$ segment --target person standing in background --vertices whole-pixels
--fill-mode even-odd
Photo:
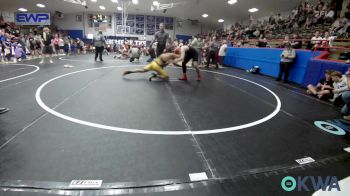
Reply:
[[[62,39],[62,35],[59,34],[59,52],[60,54],[64,54],[64,47],[65,43],[63,37]]]
[[[59,44],[59,38],[60,40],[59,35],[57,32],[55,35],[55,37],[53,41],[56,55],[57,55],[57,59],[58,58],[60,49]]]
[[[64,37],[64,43],[63,50],[65,55],[68,56],[69,56],[70,41],[68,37],[66,37],[68,36]]]
[[[283,73],[284,75],[284,82],[287,83],[288,81],[289,73],[292,66],[295,58],[296,58],[296,54],[295,49],[292,48],[291,43],[286,43],[285,45],[285,49],[284,49],[282,54],[281,55],[280,69],[278,77],[276,80],[279,81],[282,79]]]
[[[42,55],[42,36],[38,33],[36,32],[38,31],[34,31],[34,36],[35,52],[36,56],[40,57],[38,56]]]
[[[8,34],[6,32],[5,35],[5,41],[3,42],[4,52],[4,59],[5,63],[8,63],[11,59],[11,40]]]
[[[207,51],[208,49],[207,56],[207,66],[205,67],[209,68],[210,62],[215,63],[216,69],[218,69],[218,62],[216,60],[216,53],[219,47],[219,43],[217,41],[215,36],[214,35],[211,42],[210,42]]]
[[[1,51],[0,57],[1,55],[1,62],[5,61],[4,60],[5,48],[4,43],[6,39],[4,31],[0,29],[0,43],[1,49],[0,53]]]
[[[199,53],[198,60],[198,64],[201,65],[203,64],[203,54],[204,40],[198,36],[198,41],[199,49],[198,47]]]
[[[35,52],[36,52],[35,48],[36,44],[33,36],[32,35],[31,33],[28,38],[28,42],[27,40],[28,44],[26,44],[30,46],[29,47],[31,54],[31,59],[32,59],[34,58],[36,54]]]
[[[159,57],[164,51],[165,48],[166,50],[166,45],[169,38],[169,34],[165,32],[165,28],[164,23],[160,23],[159,26],[160,30],[156,33],[153,40],[150,45],[152,46],[154,42],[157,42],[156,56]]]
[[[52,63],[53,63],[52,57],[53,51],[53,43],[52,41],[54,37],[52,35],[49,28],[45,27],[43,30],[42,44],[43,46],[42,55],[42,59],[39,63],[39,64],[43,64],[45,61],[46,54],[47,56],[48,54],[50,59],[49,62]]]
[[[196,50],[198,54],[198,63],[200,66],[200,54],[201,56],[200,47],[200,43],[198,39],[198,36],[193,36],[192,40],[190,44],[190,46],[191,46],[196,49]]]
[[[104,50],[105,43],[105,39],[101,30],[100,30],[98,34],[94,37],[93,41],[95,48],[95,61],[97,61],[98,55],[100,60],[102,62],[103,62],[102,55],[102,54]]]
[[[21,44],[17,44],[15,50],[14,49],[15,55],[14,53],[15,59],[14,59],[16,63],[17,59],[19,61],[23,61],[21,60],[26,59],[26,54],[24,50],[22,45]]]
[[[119,51],[119,46],[116,41],[113,41],[113,51],[116,55]]]
[[[224,40],[223,39],[222,44],[219,51],[219,61],[221,62],[219,62],[221,66],[224,66],[224,62],[226,54],[227,48],[227,42],[228,41]]]
[[[77,54],[82,54],[80,53],[84,51],[84,45],[83,41],[78,38],[77,39],[76,44]]]
[[[26,54],[28,50],[27,49],[26,44],[26,40],[25,35],[21,33],[19,39],[18,38],[18,42],[23,48],[21,49],[23,49]]]

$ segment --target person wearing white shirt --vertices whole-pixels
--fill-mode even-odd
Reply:
[[[311,42],[313,44],[314,44],[313,48],[320,47],[322,42],[322,38],[323,39],[320,35],[320,32],[318,31],[317,30],[314,37],[312,37]]]
[[[342,94],[345,92],[349,91],[348,79],[347,79],[346,75],[342,75],[342,73],[338,71],[334,71],[331,75],[333,81],[334,81],[333,85],[334,89],[333,90],[334,96],[332,100],[331,100],[335,106],[343,106],[344,104],[344,102],[342,98]]]
[[[224,39],[220,48],[219,52],[218,56],[219,54],[219,60],[221,65],[224,65],[225,55],[226,57],[227,45],[227,41],[225,40]]]
[[[324,37],[322,43],[322,47],[333,47],[333,43],[336,37],[334,36],[330,36],[329,32],[325,32]]]
[[[280,68],[278,77],[276,80],[276,81],[280,81],[281,80],[283,75],[284,75],[284,82],[287,84],[290,71],[296,57],[296,52],[294,48],[293,50],[291,43],[289,42],[287,43],[285,43],[285,47],[281,55]]]

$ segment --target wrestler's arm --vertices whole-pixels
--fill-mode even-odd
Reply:
[[[175,63],[175,59],[181,57],[179,55],[175,54],[170,54],[170,55],[167,61],[166,60],[166,64],[175,64],[174,61]]]
[[[185,54],[185,47],[182,47],[181,49],[181,53],[180,57],[176,58],[174,61],[174,63],[177,63],[184,60]]]

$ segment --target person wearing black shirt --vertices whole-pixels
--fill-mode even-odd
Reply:
[[[350,20],[350,2],[347,6],[347,10],[348,9],[344,16],[346,19]]]
[[[218,62],[216,60],[216,54],[219,49],[219,47],[220,47],[218,42],[217,41],[215,36],[213,36],[212,39],[212,41],[210,42],[208,47],[207,48],[208,51],[207,56],[207,63],[206,68],[210,68],[209,67],[211,61],[214,65],[215,63],[216,69],[219,69]]]
[[[48,55],[49,55],[50,59],[49,63],[53,63],[52,57],[53,51],[53,46],[52,41],[54,38],[50,32],[50,29],[46,27],[43,30],[42,43],[43,47],[43,51],[42,59],[39,64],[43,64],[45,61],[45,56]]]
[[[307,94],[317,96],[319,99],[327,101],[333,98],[333,92],[332,94],[333,86],[333,82],[331,77],[332,71],[330,70],[326,70],[325,73],[325,78],[321,79],[317,85],[315,86],[314,86],[310,84],[307,86],[308,90],[307,89]]]
[[[97,61],[98,56],[100,60],[102,63],[103,61],[102,56],[103,52],[105,49],[106,42],[102,30],[99,30],[97,35],[93,37],[93,43],[95,47],[95,61]]]
[[[12,42],[11,44],[11,39],[8,34],[5,34],[5,38],[3,42],[4,54],[3,52],[5,62],[9,62],[11,59],[12,52],[11,49]]]
[[[297,49],[301,49],[302,47],[302,43],[301,39],[297,34],[293,34],[293,38],[291,44],[292,44],[292,48]]]
[[[261,35],[260,36],[258,42],[257,47],[262,48],[266,48],[268,43],[267,42],[266,38],[263,34]]]
[[[158,57],[163,53],[166,48],[166,43],[168,42],[169,38],[169,34],[165,32],[165,27],[163,23],[160,23],[159,27],[160,29],[155,35],[153,40],[150,45],[152,46],[154,42],[157,42],[157,46],[156,53],[157,57]]]

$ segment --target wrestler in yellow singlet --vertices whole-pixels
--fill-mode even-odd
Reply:
[[[155,74],[148,79],[151,81],[153,77],[154,78],[158,77],[164,80],[169,80],[169,76],[167,72],[164,69],[168,64],[173,63],[174,59],[179,58],[179,55],[178,55],[174,53],[166,53],[159,56],[159,57],[152,62],[141,69],[137,69],[130,71],[125,71],[123,74],[123,76],[134,73],[144,73],[149,71],[153,71],[157,72],[158,75]]]
[[[161,59],[161,57],[160,57],[156,59],[149,64],[144,67],[143,69],[149,71],[154,71],[158,73],[159,77],[163,78],[164,79],[168,79],[169,77],[168,73],[164,70],[164,68],[166,65]]]

